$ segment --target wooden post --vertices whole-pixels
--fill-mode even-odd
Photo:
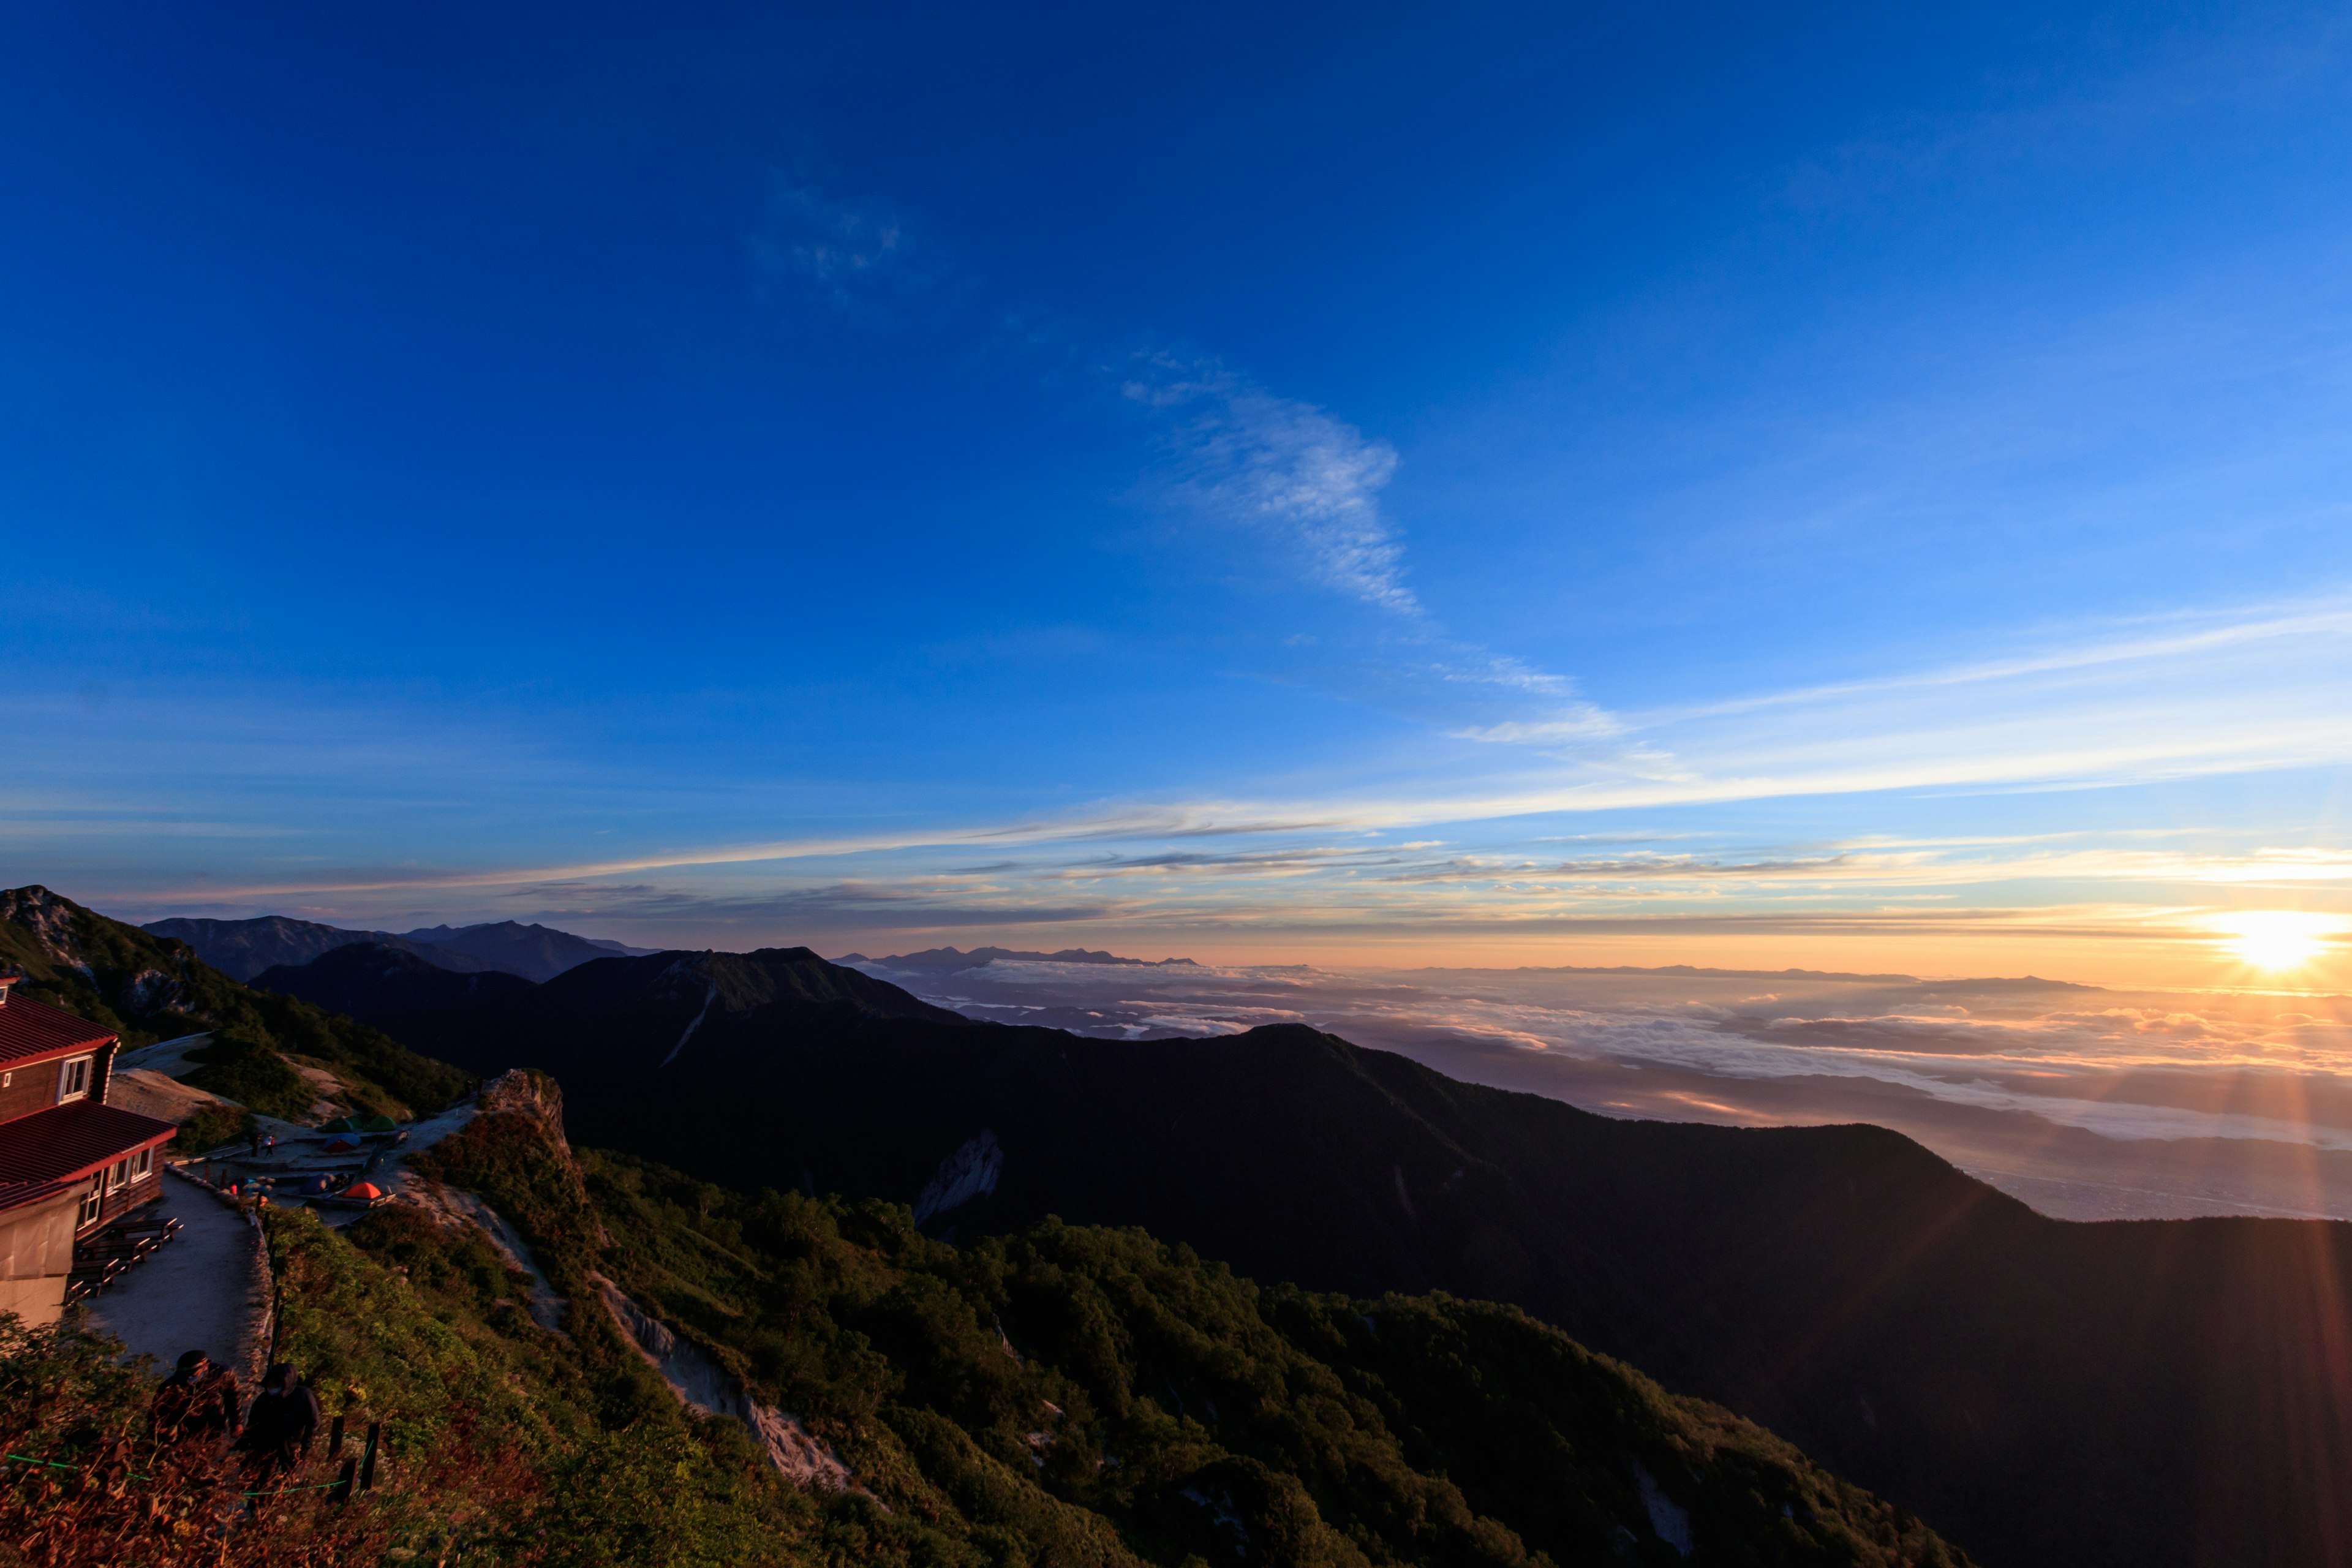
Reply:
[[[365,1491],[373,1489],[382,1425],[381,1421],[372,1421],[369,1426],[359,1479],[360,1489]]]
[[[341,1458],[345,1437],[346,1415],[338,1414],[331,1422],[329,1452],[330,1460]]]
[[[339,1506],[349,1503],[352,1490],[358,1462],[356,1458],[346,1458],[341,1460],[337,1479],[329,1489],[329,1501]]]

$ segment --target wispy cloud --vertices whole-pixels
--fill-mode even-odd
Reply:
[[[908,223],[887,202],[845,200],[807,179],[778,177],[771,194],[764,225],[751,240],[753,258],[765,278],[843,310],[876,313],[893,299],[930,289],[941,280],[938,262],[919,259]]]
[[[953,929],[971,926],[1076,923],[1101,921],[1117,913],[1101,903],[1047,902],[1018,896],[972,897],[972,889],[929,879],[908,879],[898,881],[840,881],[746,892],[716,892],[646,883],[626,884],[578,880],[539,883],[514,889],[513,897],[580,919],[629,921],[635,924],[853,930]]]
[[[1171,418],[1170,443],[1178,453],[1179,489],[1187,500],[1206,513],[1260,528],[1282,539],[1303,556],[1314,576],[1339,592],[1403,616],[1419,617],[1423,607],[1404,581],[1402,544],[1379,501],[1399,462],[1395,449],[1311,404],[1277,395],[1220,366],[1192,363],[1163,355],[1147,359],[1123,388],[1126,397]]]
[[[1854,869],[1858,858],[1845,853],[1806,858],[1727,860],[1693,856],[1635,857],[1558,862],[1512,861],[1491,858],[1465,857],[1390,874],[1386,880],[1408,882],[1542,880],[1600,883],[1736,879],[1818,880]]]
[[[2334,602],[2245,611],[2170,628],[2112,628],[2002,658],[1856,682],[1601,717],[1566,712],[1553,731],[1488,732],[1376,790],[1341,783],[1253,797],[1111,801],[990,821],[912,818],[900,827],[625,850],[567,861],[446,867],[299,862],[262,846],[281,826],[253,821],[255,874],[187,880],[181,892],[209,902],[341,897],[505,896],[544,882],[754,877],[864,889],[795,908],[843,916],[856,898],[928,900],[1025,920],[1027,909],[1066,906],[1051,886],[1117,880],[1141,900],[1103,918],[1182,908],[1209,919],[1327,905],[1406,921],[1475,910],[1402,900],[1409,888],[1507,901],[1510,918],[1574,912],[1596,899],[1654,898],[1662,889],[1717,900],[1728,889],[1878,889],[1883,897],[2003,881],[2193,889],[2339,889],[2352,881],[2352,860],[2331,837],[2142,843],[2128,829],[2075,843],[2028,835],[1933,839],[1840,835],[1808,844],[1678,845],[1671,854],[1546,854],[1539,845],[1563,815],[1801,796],[2065,789],[2352,761],[2352,692],[2335,672],[2352,665],[2352,604]],[[404,767],[417,769],[414,727],[397,713],[373,723],[346,707],[331,726],[283,711],[276,732],[242,729],[222,766],[246,796],[270,797],[336,771],[313,742],[320,732],[351,735],[355,763],[377,755],[367,735],[402,733]],[[204,762],[220,741],[173,728],[186,703],[134,703],[177,753]],[[91,798],[107,823],[18,822],[20,840],[116,829],[125,805]],[[995,887],[931,890],[906,881],[971,864],[979,851]],[[20,819],[57,808],[35,776],[0,795],[0,810]],[[1370,836],[1443,824],[1451,845],[1390,847]],[[842,876],[885,855],[915,858],[902,874]],[[419,796],[451,781],[417,774],[406,792]],[[544,757],[524,771],[558,789]],[[1071,849],[1107,845],[1103,859],[1074,859]],[[1243,841],[1229,850],[1195,847],[1202,840]],[[193,802],[191,820],[223,820]]]
[[[2352,600],[2336,599],[2173,617],[2168,624],[2083,628],[2022,652],[1862,680],[1751,693],[1643,711],[1600,712],[1571,705],[1547,716],[1450,731],[1460,740],[1531,749],[1552,759],[1557,784],[1519,796],[1528,810],[1946,788],[2057,787],[2134,783],[2352,761],[2352,690],[2335,674],[2352,659]],[[1511,809],[1499,796],[1484,804],[1497,815]]]

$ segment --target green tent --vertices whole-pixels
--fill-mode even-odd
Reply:
[[[373,1133],[393,1132],[399,1131],[399,1124],[387,1116],[379,1113],[358,1126],[356,1130]]]
[[[340,1132],[358,1132],[363,1131],[362,1125],[352,1117],[343,1116],[323,1124],[318,1131],[330,1133]]]

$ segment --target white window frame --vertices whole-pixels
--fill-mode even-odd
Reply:
[[[152,1176],[154,1149],[146,1147],[132,1156],[131,1180],[134,1184]]]
[[[106,1190],[109,1194],[121,1190],[129,1184],[131,1158],[126,1155],[109,1165],[106,1170]]]
[[[91,1054],[67,1058],[61,1063],[58,1100],[59,1104],[88,1097],[94,1074],[95,1055]]]
[[[94,1174],[81,1199],[77,1214],[76,1226],[77,1230],[94,1223],[99,1217],[102,1210],[105,1174],[102,1171]]]

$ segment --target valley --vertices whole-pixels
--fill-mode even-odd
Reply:
[[[573,1335],[606,1280],[831,1442],[859,1478],[895,1471],[851,1440],[822,1344],[859,1320],[778,1289],[834,1241],[986,1271],[1214,1267],[1265,1319],[1349,1387],[1346,1324],[1403,1311],[1417,1336],[1545,1334],[1750,1421],[1994,1563],[2296,1562],[2339,1527],[2326,1479],[2352,1450],[2352,1374],[2336,1351],[2352,1339],[2352,1242],[2339,1225],[2242,1219],[2088,1226],[2045,1219],[1895,1134],[1868,1126],[1749,1129],[1600,1118],[1544,1098],[1478,1087],[1298,1025],[1204,1038],[1108,1039],[975,1021],[802,949],[604,957],[545,980],[438,968],[389,943],[345,944],[271,978],[305,1000],[209,981],[200,961],[150,955],[142,973],[179,962],[189,986],[258,1009],[310,1009],[414,1080],[463,1086],[524,1069],[544,1075],[554,1117],[479,1116],[409,1165],[488,1205],[522,1234]],[[1526,1548],[1574,1561],[1600,1538],[1519,1514],[1528,1480],[1486,1491],[1449,1460],[1477,1431],[1412,1415],[1433,1465],[1456,1478],[1467,1520],[1504,1520]],[[100,949],[130,930],[56,900],[47,926]],[[1130,1548],[1176,1525],[1131,1500],[1108,1506]],[[1140,1389],[1094,1383],[1084,1409],[1132,1409]],[[1261,1465],[1286,1441],[1269,1429],[1235,1441]],[[1348,1517],[1328,1483],[1307,1479],[1318,1519]],[[1456,1561],[1455,1550],[1387,1543],[1398,1561]],[[78,973],[70,958],[44,948],[52,973]],[[1597,1512],[1627,1529],[1622,1493]]]

